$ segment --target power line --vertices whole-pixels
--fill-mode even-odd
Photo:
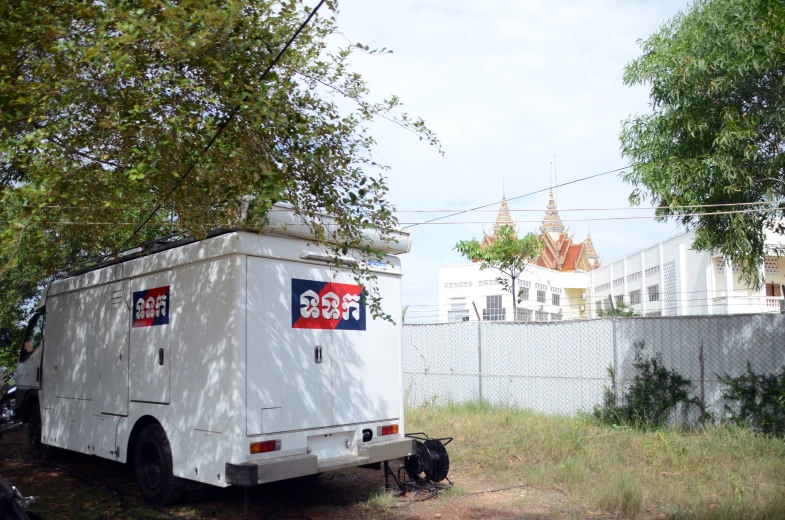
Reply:
[[[508,201],[516,200],[552,189],[576,183],[623,170],[629,167],[629,165],[624,167],[596,174],[553,186],[549,188],[545,188],[521,195],[506,199]],[[491,203],[465,210],[458,211],[449,215],[434,218],[424,222],[412,223],[404,226],[405,228],[414,227],[418,225],[426,224],[445,219],[461,214],[486,208],[501,203],[501,201]]]
[[[571,219],[561,219],[562,222],[583,222],[600,221],[631,220],[661,218],[673,217],[678,218],[699,216],[703,217],[708,216],[736,214],[744,214],[775,211],[770,208],[757,209],[753,209],[700,213],[696,213],[673,215],[659,217],[647,215],[639,216],[604,217]],[[446,222],[433,222],[434,219],[429,221],[410,223],[400,223],[406,227],[412,227],[416,225],[451,225],[474,224],[492,224],[496,221],[468,221]],[[542,223],[542,220],[514,220],[513,224],[532,223]]]
[[[673,217],[713,216],[735,214],[746,214],[776,211],[772,208],[752,208],[750,209],[722,211],[673,215]],[[137,225],[137,222],[126,222],[114,221],[98,222],[76,221],[37,221],[30,224],[60,225]],[[579,222],[602,221],[625,220],[652,219],[657,217],[648,215],[637,216],[601,217],[588,218],[560,219],[564,222]],[[474,224],[493,224],[495,221],[468,221],[446,222],[437,222],[425,221],[427,222],[404,223],[403,224],[409,224],[408,228],[414,225],[451,225]],[[541,223],[541,220],[514,220],[513,224],[530,223]],[[218,223],[210,223],[213,225],[218,225]],[[8,223],[12,221],[0,221]]]
[[[134,231],[118,250],[122,250],[131,243],[133,239],[138,233],[155,215],[159,211],[172,195],[186,180],[198,164],[201,157],[206,154],[236,116],[240,109],[243,102],[247,100],[251,95],[247,93],[242,97],[242,101],[234,107],[226,118],[219,126],[216,132],[201,152],[202,153],[198,153],[189,167],[179,180],[138,227]],[[260,82],[264,80],[283,55],[315,15],[326,0],[320,0],[320,1],[298,28],[280,51],[264,71],[259,78]]]
[[[760,201],[756,202],[736,203],[708,204],[685,205],[658,207],[660,206],[638,206],[622,207],[600,208],[559,208],[558,212],[589,211],[611,211],[634,210],[653,210],[668,209],[670,210],[688,208],[705,208],[718,207],[741,206],[757,206],[764,205],[779,204],[779,202],[767,202]],[[461,211],[466,212],[488,212],[495,213],[499,210],[493,209],[469,210],[443,209],[444,210],[403,210],[395,209],[396,213],[440,213]],[[542,209],[507,209],[511,212],[542,212]],[[779,207],[775,207],[771,210],[782,209]]]

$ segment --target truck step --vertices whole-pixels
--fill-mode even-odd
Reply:
[[[323,472],[342,469],[346,468],[355,467],[369,463],[370,461],[369,457],[350,455],[320,460],[318,463],[318,468],[320,472]]]

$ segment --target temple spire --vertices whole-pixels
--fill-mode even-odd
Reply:
[[[503,193],[503,198],[501,204],[498,216],[494,224],[493,231],[494,237],[501,226],[509,226],[514,227],[514,221],[512,217],[507,203],[506,198]]]
[[[561,233],[565,231],[565,228],[558,213],[554,197],[552,187],[549,194],[549,201],[541,229],[545,232],[550,232]]]

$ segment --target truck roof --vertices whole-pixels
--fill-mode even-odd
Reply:
[[[91,266],[69,271],[59,279],[77,276],[93,271],[171,249],[234,232],[243,231],[256,234],[267,234],[308,239],[313,240],[317,238],[312,231],[312,225],[303,217],[295,212],[289,205],[275,204],[268,214],[268,224],[261,229],[243,228],[217,229],[210,232],[202,239],[175,234],[137,245],[120,252],[103,256],[96,259],[97,263]],[[389,255],[408,253],[411,247],[411,232],[401,229],[390,230],[386,233],[393,241],[384,241],[383,237],[384,233],[374,227],[364,230],[367,243],[371,247]],[[329,237],[335,235],[334,231],[337,227],[329,216],[320,216],[318,224],[324,228],[324,236]]]

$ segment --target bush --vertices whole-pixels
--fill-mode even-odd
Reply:
[[[755,374],[748,361],[746,373],[738,377],[732,377],[727,374],[717,376],[726,387],[722,391],[722,396],[731,403],[725,405],[726,414],[733,420],[738,423],[768,435],[785,436],[785,366],[782,367],[779,374]]]
[[[700,404],[697,398],[689,396],[693,384],[676,371],[667,369],[664,365],[660,353],[648,358],[644,353],[644,341],[634,343],[635,355],[633,363],[634,375],[627,389],[617,398],[616,393],[616,374],[611,366],[608,370],[613,386],[605,388],[602,405],[595,406],[593,416],[602,423],[623,424],[639,427],[659,427],[664,426],[670,414],[680,403],[686,407]]]

